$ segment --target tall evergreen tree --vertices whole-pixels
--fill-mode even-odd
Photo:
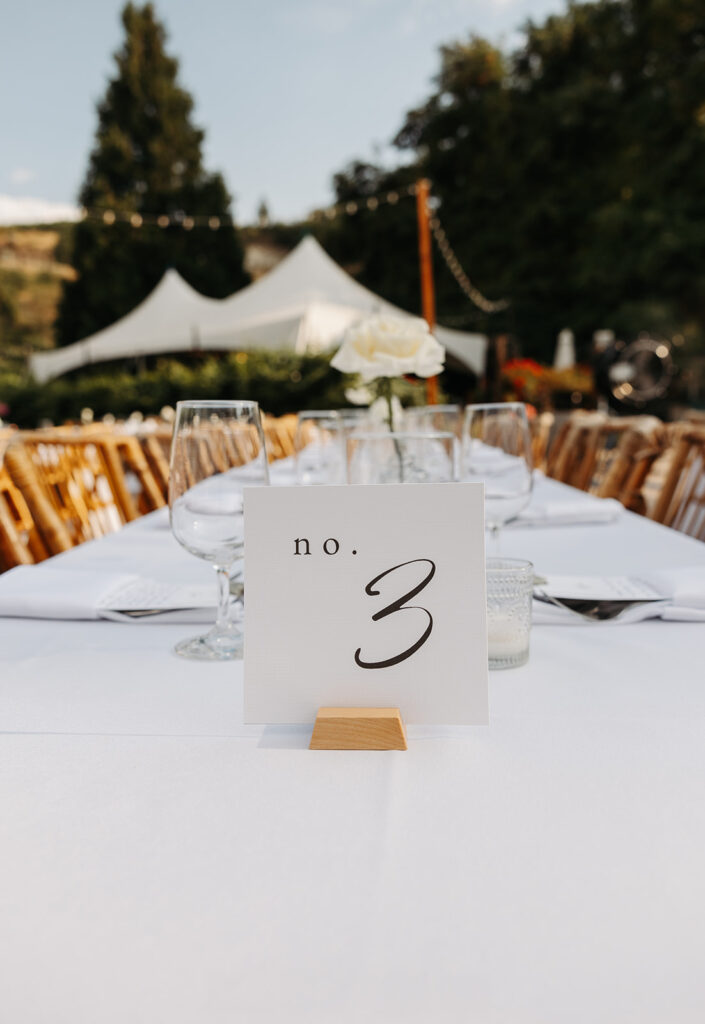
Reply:
[[[147,296],[168,267],[174,267],[195,289],[212,297],[224,297],[247,283],[241,244],[229,214],[230,198],[221,175],[205,172],[201,151],[204,133],[191,123],[193,100],[177,82],[178,62],[165,52],[165,32],[149,2],[143,8],[128,2],[122,13],[126,41],[115,56],[117,70],[98,109],[99,123],[86,177],[80,193],[80,202],[89,212],[112,211],[118,215],[113,224],[93,215],[77,225],[73,260],[79,278],[66,286],[56,328],[59,344],[69,344],[117,320]],[[144,223],[137,227],[119,216],[133,212],[145,217],[170,217],[168,227]],[[197,225],[187,229],[191,217],[217,218],[221,226]]]

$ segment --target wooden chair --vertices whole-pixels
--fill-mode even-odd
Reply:
[[[705,540],[705,429],[682,427],[675,439],[671,464],[650,518],[701,540]]]
[[[121,525],[164,505],[165,501],[138,440],[132,435],[110,431],[102,424],[81,428],[53,428],[46,431],[23,432],[22,439],[64,518],[73,521],[78,530],[78,540],[90,539],[118,529]]]
[[[166,446],[160,432],[154,432],[140,436],[139,440],[150,470],[164,501],[168,503],[169,473],[169,449],[171,438],[171,430],[168,434],[168,442]]]
[[[16,524],[5,501],[5,495],[3,489],[2,475],[0,473],[0,572],[21,564],[33,564],[34,560],[30,555],[27,544],[23,541]]]
[[[548,454],[546,465],[547,474],[555,479],[584,490],[590,481],[599,442],[600,430],[606,421],[606,415],[598,412],[591,413],[578,411],[566,419],[559,429]]]
[[[52,430],[21,433],[19,441],[11,447],[19,452],[15,464],[20,460],[20,451],[28,459],[45,494],[62,522],[70,540],[69,546],[102,536],[119,528],[127,519],[118,500],[103,450],[92,435],[79,430],[73,432]],[[36,516],[23,485],[17,477],[18,469],[10,464],[8,451],[8,467],[13,478],[24,494],[36,520]]]
[[[610,476],[614,462],[626,458],[632,459],[640,447],[646,449],[655,449],[652,462],[660,452],[665,430],[663,423],[655,417],[645,415],[629,417],[609,417],[596,432],[591,452],[591,461],[583,467],[584,476],[581,481],[583,489],[599,495],[604,481]],[[634,435],[621,452],[620,447],[625,436]]]
[[[22,491],[15,484],[5,464],[4,454],[7,447],[0,438],[0,571],[21,564],[32,564],[47,558],[49,553],[35,523]]]
[[[39,561],[43,558],[70,549],[75,543],[74,538],[55,506],[41,479],[29,454],[21,442],[15,441],[6,449],[4,461],[11,483],[15,489],[14,493],[9,490],[4,493],[10,494],[16,510],[22,511],[22,520],[14,519],[14,537],[9,533],[10,541],[22,536],[23,531],[27,534],[26,547],[33,561]],[[26,564],[24,557],[19,554],[19,549],[15,543],[11,557],[19,558],[18,564]]]
[[[92,441],[101,453],[103,460],[108,472],[112,489],[125,522],[131,521],[148,512],[165,506],[166,500],[161,488],[153,472],[139,439],[133,435],[114,433],[97,437]]]
[[[616,487],[626,483],[624,459],[631,460],[634,452],[640,448],[661,448],[659,439],[663,432],[663,424],[657,418],[649,416],[621,417],[610,417],[600,412],[591,413],[577,412],[563,425],[550,453],[547,468],[548,475],[575,487],[598,495],[602,493],[605,481],[609,479],[609,489],[612,493]],[[620,454],[620,444],[623,437],[632,430],[642,438],[639,444],[637,437],[633,438]],[[619,454],[620,462],[612,477],[612,467]]]
[[[546,411],[536,415],[530,422],[533,463],[534,467],[545,472],[551,436],[555,426],[555,416],[553,412]]]
[[[30,510],[22,493],[13,480],[5,464],[5,452],[16,435],[15,429],[0,429],[0,572],[20,564],[32,564],[47,558],[49,553],[38,531]]]
[[[297,425],[297,416],[293,414],[288,414],[278,418],[267,416],[263,417],[263,427],[269,462],[295,455],[295,446],[294,442]]]
[[[643,491],[644,485],[657,460],[662,456],[666,442],[666,435],[664,430],[648,434],[632,427],[625,430],[621,435],[612,460],[595,492],[599,497],[616,498],[627,508],[642,515],[647,515],[647,502]]]

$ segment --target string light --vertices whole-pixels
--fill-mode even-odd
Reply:
[[[146,214],[135,211],[120,211],[112,209],[83,209],[81,211],[82,219],[99,220],[108,226],[120,222],[130,223],[133,227],[142,227],[157,226],[164,229],[174,225],[190,231],[195,227],[207,227],[213,230],[232,226],[232,221],[229,217],[201,215],[186,215],[182,210],[171,214]],[[364,210],[375,211],[384,204],[395,205],[403,196],[416,196],[416,185],[412,184],[403,189],[367,197],[358,201],[350,200],[317,211],[312,215],[314,218],[323,216],[332,221],[341,214],[352,216]]]
[[[232,226],[232,221],[229,217],[200,215],[188,216],[181,211],[170,214],[143,214],[136,211],[122,211],[111,209],[96,209],[92,210],[83,208],[81,212],[82,219],[100,221],[109,227],[120,222],[129,224],[135,228],[155,226],[163,230],[171,226],[177,226],[189,231],[196,227],[207,227],[213,230]]]
[[[196,227],[207,227],[214,231],[234,226],[229,217],[199,215],[187,216],[181,211],[171,214],[152,215],[106,209],[102,210],[82,210],[85,219],[100,220],[106,225],[113,225],[119,220],[129,223],[135,228],[154,225],[164,229],[174,225],[189,231]],[[493,301],[486,298],[472,282],[464,270],[450,244],[437,212],[439,201],[431,196],[428,204],[429,222],[436,244],[448,268],[466,297],[478,308],[488,314],[499,312],[508,308],[510,302],[505,299]],[[315,211],[311,219],[324,218],[331,221],[342,215],[354,216],[364,210],[374,212],[384,205],[395,206],[402,198],[417,196],[417,185],[413,183],[403,188],[399,188],[358,200],[349,200]]]
[[[429,218],[429,223],[436,243],[447,265],[464,294],[482,311],[489,314],[502,311],[508,308],[509,302],[505,299],[494,301],[488,300],[472,283],[460,264],[449,242],[436,212],[432,212]]]

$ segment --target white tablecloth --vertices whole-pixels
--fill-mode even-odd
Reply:
[[[1,620],[0,626],[0,1019],[11,1024],[172,1024],[414,1022],[513,1024],[702,1023],[705,1008],[705,625],[655,621],[629,626],[536,626],[528,666],[490,675],[490,726],[415,739],[406,753],[309,752],[307,729],[242,727],[240,665],[188,663],[169,652],[189,626]],[[502,553],[530,557],[540,573],[624,572],[705,563],[705,545],[628,514],[611,525],[506,530]],[[167,580],[209,580],[211,569],[177,548],[160,512],[114,535],[60,556],[64,564],[137,572]],[[537,498],[569,493],[544,480]]]

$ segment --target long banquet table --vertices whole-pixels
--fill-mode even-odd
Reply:
[[[486,1024],[702,1023],[705,1014],[705,625],[655,621],[631,625],[535,626],[528,666],[490,674],[490,727],[412,731],[409,752],[308,752],[306,728],[242,726],[242,665],[186,663],[170,653],[175,641],[195,630],[190,626],[1,619],[0,632],[0,1020],[13,1024],[219,1024],[273,1022],[475,1022]],[[705,545],[627,513],[612,524],[505,530],[502,553],[530,557],[539,572],[622,573],[705,563]],[[60,557],[56,565],[136,571],[163,580],[209,581],[211,569],[177,547],[160,512]],[[570,492],[545,480],[537,490],[556,499]]]

